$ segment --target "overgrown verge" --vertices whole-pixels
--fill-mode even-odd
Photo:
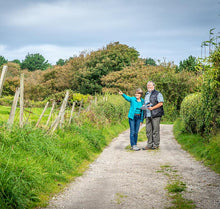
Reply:
[[[10,209],[13,208],[33,208],[38,206],[42,207],[46,206],[48,199],[55,193],[59,191],[76,176],[80,175],[88,163],[94,160],[97,156],[108,143],[121,132],[128,128],[128,123],[126,118],[127,114],[127,104],[114,97],[111,102],[111,98],[107,103],[99,103],[96,107],[92,107],[91,111],[85,112],[79,117],[74,119],[74,123],[70,126],[58,131],[52,135],[48,135],[45,130],[34,128],[30,126],[26,126],[22,129],[14,127],[9,131],[3,122],[1,125],[0,142],[0,208]],[[109,113],[114,110],[114,114]]]
[[[219,156],[220,150],[220,135],[219,131],[215,136],[210,136],[210,138],[209,139],[205,138],[198,134],[195,134],[187,133],[185,129],[184,123],[179,119],[174,123],[174,135],[178,142],[181,144],[182,148],[186,150],[194,156],[199,160],[204,162],[204,164],[210,167],[210,168],[218,173],[220,173],[220,160]]]

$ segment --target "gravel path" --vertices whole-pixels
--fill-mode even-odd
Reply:
[[[185,182],[187,186],[187,191],[184,197],[193,200],[197,208],[212,209],[220,208],[220,176],[206,167],[189,155],[186,151],[182,150],[180,146],[175,140],[172,131],[172,125],[161,125],[161,144],[159,150],[135,151],[126,150],[125,148],[129,143],[129,130],[125,131],[112,141],[110,145],[104,150],[97,160],[93,162],[83,176],[79,177],[65,189],[65,191],[52,199],[48,207],[48,209],[113,209],[148,209],[153,208],[160,209],[165,208],[170,206],[170,200],[164,187],[168,184],[168,177],[162,172],[157,172],[161,170],[161,166],[168,165],[177,170],[177,174],[181,177],[181,181]],[[137,144],[141,147],[145,146],[147,142],[140,142]]]

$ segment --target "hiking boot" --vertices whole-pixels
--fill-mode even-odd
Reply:
[[[141,149],[146,150],[151,150],[153,149],[147,146]]]

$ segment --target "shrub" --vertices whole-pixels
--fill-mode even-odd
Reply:
[[[184,126],[186,130],[192,133],[199,133],[204,130],[202,129],[204,128],[203,123],[204,118],[203,115],[204,115],[203,113],[202,94],[200,93],[193,93],[195,94],[191,94],[184,98],[183,103],[182,101],[180,113],[183,123],[184,121]]]
[[[1,98],[0,99],[0,105],[7,106],[11,106],[13,101],[13,98],[15,97],[11,96],[6,96]]]
[[[91,95],[86,94],[88,95],[84,95],[79,93],[73,93],[72,97],[72,101],[78,101],[79,102],[83,100],[85,102],[87,102],[89,100],[90,96]]]

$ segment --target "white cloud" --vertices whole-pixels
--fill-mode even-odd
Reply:
[[[67,59],[70,57],[79,55],[82,51],[90,51],[98,49],[94,47],[82,48],[84,47],[73,47],[71,46],[67,47],[52,45],[33,45],[25,46],[20,48],[12,49],[7,48],[6,46],[0,45],[0,55],[4,56],[7,60],[11,61],[15,59],[24,60],[26,55],[29,53],[32,54],[38,53],[44,55],[45,59],[49,61],[49,63],[54,64],[61,58],[62,59]]]
[[[46,30],[51,30],[80,31],[89,31],[106,30],[111,28],[111,30],[122,27],[126,27],[134,20],[130,14],[131,8],[127,7],[119,9],[119,5],[116,1],[112,1],[112,3],[105,2],[91,1],[80,2],[62,1],[56,1],[58,2],[42,3],[38,3],[34,2],[21,9],[15,11],[9,12],[5,14],[5,20],[7,24],[13,27],[17,27],[32,28],[36,27],[43,28]]]

